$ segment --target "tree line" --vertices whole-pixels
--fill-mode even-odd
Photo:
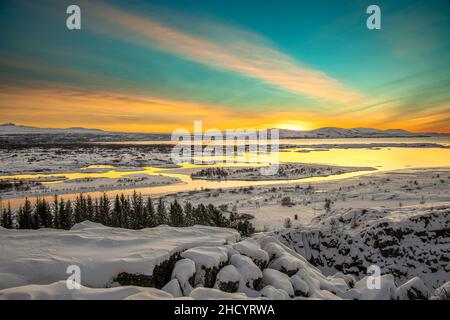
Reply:
[[[81,194],[72,202],[59,197],[55,195],[53,202],[38,198],[34,204],[25,198],[24,204],[13,212],[9,203],[7,208],[3,208],[0,221],[2,227],[10,229],[35,229],[44,228],[69,229],[75,224],[87,220],[100,223],[106,226],[133,229],[139,229],[155,227],[163,224],[176,227],[192,226],[197,224],[210,226],[234,228],[244,236],[248,236],[256,230],[248,219],[240,219],[237,214],[230,214],[228,219],[220,209],[211,204],[206,205],[202,204],[195,206],[189,202],[181,204],[175,199],[171,202],[164,201],[162,197],[155,201],[149,197],[145,198],[135,191],[131,196],[116,195],[113,202],[105,193],[99,198],[94,198]]]

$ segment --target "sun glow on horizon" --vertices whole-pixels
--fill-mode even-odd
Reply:
[[[279,129],[293,130],[298,131],[310,130],[311,128],[311,124],[299,121],[284,121],[274,125],[274,127],[278,128]]]

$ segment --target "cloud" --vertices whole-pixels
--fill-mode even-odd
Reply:
[[[363,99],[363,95],[346,87],[337,80],[318,70],[301,66],[289,56],[272,47],[262,38],[246,30],[241,30],[234,27],[229,28],[209,22],[210,28],[205,25],[206,29],[215,30],[208,33],[208,37],[189,34],[183,30],[160,22],[150,17],[143,17],[129,13],[107,4],[90,2],[86,4],[88,12],[96,18],[92,25],[95,31],[129,42],[161,50],[189,60],[216,68],[235,72],[245,76],[257,79],[276,87],[315,99],[324,99],[331,102],[346,103]]]

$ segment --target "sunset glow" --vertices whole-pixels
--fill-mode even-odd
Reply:
[[[110,1],[81,2],[84,28],[70,32],[65,26],[64,4],[49,0],[49,5],[39,2],[15,2],[6,16],[2,11],[2,20],[10,26],[2,32],[0,68],[0,121],[43,127],[91,127],[115,131],[170,132],[179,127],[190,128],[194,120],[202,120],[207,128],[261,128],[276,127],[293,130],[308,130],[326,126],[345,127],[399,128],[414,131],[448,132],[450,116],[449,4],[444,1],[407,5],[402,1],[386,4],[383,8],[388,27],[378,31],[368,31],[363,22],[364,5],[332,4],[330,10],[336,16],[324,17],[314,2],[306,2],[301,9],[284,7],[281,18],[274,16],[270,26],[264,22],[275,3],[254,13],[251,2],[235,3],[243,10],[234,12],[224,9],[223,3],[213,1],[209,6],[193,3],[188,7],[175,1],[169,9],[162,4],[154,3],[119,5]],[[423,12],[420,26],[409,22],[417,17],[417,11]],[[23,25],[18,22],[31,15],[35,18]],[[306,18],[314,15],[316,19],[308,26]],[[31,37],[29,29],[36,30]]]

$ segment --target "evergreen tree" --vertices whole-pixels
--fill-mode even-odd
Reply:
[[[92,221],[98,223],[100,223],[99,218],[100,220],[99,207],[99,203],[98,198],[95,198],[93,206],[93,216]]]
[[[53,227],[57,229],[59,229],[59,216],[58,218],[59,212],[59,207],[58,196],[56,195],[55,194],[52,208],[53,222]]]
[[[64,205],[62,198],[60,203],[59,210],[60,208],[59,215],[59,224],[60,228],[68,230],[69,229],[73,226],[73,214],[72,205],[69,199]]]
[[[74,223],[76,224],[88,219],[87,218],[86,205],[86,201],[84,196],[81,192],[80,195],[76,198],[74,206],[73,213]]]
[[[123,214],[122,210],[121,201],[118,194],[116,194],[111,215],[111,226],[116,227],[122,227],[123,225]]]
[[[120,227],[125,228],[130,228],[130,224],[131,208],[129,198],[124,196],[122,193],[120,197],[120,202],[122,213],[122,223]]]
[[[90,221],[94,221],[94,204],[92,199],[90,195],[87,196],[86,205],[86,219]]]
[[[229,222],[223,214],[216,208],[211,204],[209,204],[207,208],[207,214],[209,218],[210,223],[212,226],[223,227],[227,227],[229,226]]]
[[[195,224],[206,225],[210,225],[207,213],[207,210],[203,203],[200,203],[194,210],[194,218]]]
[[[142,194],[138,194],[135,190],[133,193],[131,204],[131,208],[130,227],[133,229],[141,229],[145,227],[146,221],[146,213],[144,209],[144,203],[143,199]]]
[[[173,203],[170,204],[169,219],[169,224],[172,226],[179,227],[184,225],[184,219],[183,210],[181,206],[176,199],[175,199]]]
[[[49,203],[44,199],[40,199],[38,198],[35,205],[34,210],[34,215],[33,219],[34,223],[34,228],[39,228],[43,227],[47,228],[51,228],[53,225],[51,210]]]
[[[251,223],[246,219],[244,221],[240,221],[237,223],[236,230],[239,231],[242,236],[247,237],[249,236],[255,232],[255,229]]]
[[[152,200],[149,196],[145,204],[146,218],[146,222],[145,227],[155,227],[156,225],[156,217],[155,210],[153,205]]]
[[[184,206],[185,222],[185,226],[192,226],[195,224],[194,213],[194,209],[191,203],[190,202],[186,202]]]
[[[99,222],[104,225],[109,225],[110,217],[110,208],[111,206],[110,201],[106,193],[103,193],[103,194],[99,201]]]
[[[168,219],[167,218],[167,214],[165,206],[163,201],[162,198],[159,198],[156,215],[156,225],[166,224]]]
[[[30,229],[34,227],[33,223],[32,210],[31,203],[26,197],[24,204],[21,208],[19,208],[17,220],[19,229]]]
[[[8,204],[8,208],[7,209],[3,209],[1,220],[1,226],[8,229],[12,229],[14,227],[12,213],[11,207],[9,202]]]

